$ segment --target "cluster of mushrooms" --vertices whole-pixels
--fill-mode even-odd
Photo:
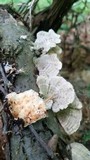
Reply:
[[[60,75],[60,71],[62,68],[62,63],[59,58],[62,51],[60,47],[59,48],[57,44],[61,43],[60,35],[56,34],[51,28],[48,32],[42,31],[41,31],[37,33],[37,37],[33,45],[33,49],[37,51],[41,50],[42,54],[38,57],[34,57],[34,63],[39,72],[39,74],[37,77],[36,82],[39,89],[39,93],[33,90],[29,90],[18,94],[14,92],[11,93],[6,96],[7,100],[8,100],[9,108],[12,114],[15,119],[19,119],[17,118],[23,119],[25,126],[29,125],[36,122],[36,121],[41,119],[47,117],[48,110],[51,110],[56,113],[59,121],[62,126],[67,134],[69,134],[69,135],[73,133],[79,128],[81,120],[82,120],[82,104],[77,97],[74,89],[71,83],[66,80]]]

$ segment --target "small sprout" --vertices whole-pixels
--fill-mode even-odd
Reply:
[[[7,100],[8,100],[9,108],[11,112],[11,113],[15,119],[18,119],[19,118],[24,120],[25,126],[29,125],[36,122],[37,121],[41,119],[46,117],[46,111],[45,104],[42,98],[39,97],[38,93],[33,90],[29,90],[18,94],[14,92],[11,93],[6,96]]]
[[[43,54],[44,52],[44,54],[48,52],[51,48],[56,47],[56,44],[59,44],[61,42],[60,35],[56,34],[51,28],[48,32],[42,31],[38,32],[37,35],[37,39],[35,40],[33,49],[38,50],[40,50],[41,48],[42,52]]]
[[[47,55],[49,54],[45,55],[41,55],[41,57],[34,60],[35,64],[35,65],[37,68],[39,72],[39,75],[44,75],[49,77],[53,76],[57,76],[62,67],[62,64],[57,57],[57,55],[55,54]]]

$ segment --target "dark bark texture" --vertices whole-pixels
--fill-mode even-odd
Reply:
[[[17,21],[5,10],[0,9],[0,62],[7,61],[12,62],[10,63],[15,62],[15,63],[18,69],[23,68],[25,72],[17,76],[16,79],[14,86],[16,92],[21,92],[30,89],[34,89],[32,90],[38,91],[35,80],[36,77],[35,72],[35,67],[33,63],[33,57],[34,53],[29,49],[32,45],[32,36],[25,26],[21,24],[17,23]],[[5,130],[4,134],[8,133],[7,138],[8,141],[5,146],[6,152],[6,160],[45,160],[51,160],[50,156],[49,156],[40,144],[32,133],[29,127],[25,128],[21,127],[20,122],[15,122],[9,115],[8,122],[6,118],[6,113],[2,113],[2,117],[3,123],[4,124],[3,129],[4,129],[7,122],[6,132]],[[60,142],[60,147],[58,147],[58,153],[56,157],[55,155],[52,159],[55,160],[59,160],[63,158],[62,152],[63,146],[64,148],[64,157],[65,155],[65,144],[61,145],[61,142],[63,142],[62,134],[60,128],[60,127],[52,112],[51,112],[49,116],[45,119],[37,122],[33,125],[38,134],[45,142],[47,144],[49,140],[52,136],[53,134],[57,134],[59,138],[58,146]],[[27,35],[27,39],[25,40],[20,38],[21,35]]]
[[[60,27],[62,23],[64,17],[67,13],[73,4],[77,1],[79,0],[53,0],[53,2],[51,6],[43,11],[42,11],[36,15],[34,17],[33,23],[33,27],[36,27],[37,25],[37,29],[36,33],[37,32],[41,30],[43,30],[47,31],[51,28],[55,31],[57,31]]]

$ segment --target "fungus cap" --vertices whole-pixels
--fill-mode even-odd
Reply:
[[[57,76],[62,67],[62,64],[59,60],[56,54],[47,55],[49,54],[45,55],[40,55],[42,56],[34,60],[35,64],[35,65],[37,68],[39,72],[39,75],[44,75],[49,77],[53,76]]]
[[[58,114],[58,119],[60,123],[64,129],[67,134],[70,135],[77,131],[80,126],[80,123],[82,119],[82,110],[81,109],[77,109],[71,108],[68,107],[67,109],[63,111]]]
[[[32,47],[36,50],[42,49],[42,53],[47,53],[51,48],[56,47],[56,44],[59,44],[61,42],[60,35],[56,34],[51,28],[48,32],[44,31],[41,31],[37,33],[37,37],[34,43],[34,47]]]
[[[71,155],[71,159],[74,160],[90,160],[90,150],[87,149],[83,144],[75,142],[74,142],[70,144],[69,144],[66,149],[68,150],[66,151],[70,151]]]
[[[46,111],[45,104],[42,98],[39,97],[38,93],[33,90],[29,90],[18,94],[14,92],[11,93],[6,96],[7,100],[8,100],[9,108],[14,118],[17,119],[19,118],[24,120],[25,126],[26,126],[35,122],[38,120],[46,117]]]
[[[51,77],[49,78],[45,76],[38,76],[37,80],[37,84],[39,88],[41,94],[42,92],[43,96],[47,97],[51,97],[52,96],[53,103],[51,107],[54,113],[55,112],[59,112],[59,111],[64,109],[68,107],[70,103],[71,104],[74,101],[75,97],[75,92],[73,87],[72,84],[65,80],[63,77],[59,76]],[[47,87],[45,93],[44,90],[45,86]],[[47,93],[47,96],[43,94]],[[41,82],[46,82],[44,83]],[[44,84],[44,88],[43,85],[43,84]]]

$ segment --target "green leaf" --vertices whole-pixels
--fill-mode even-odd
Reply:
[[[86,142],[90,140],[90,130],[89,130],[85,132],[83,137],[83,141]]]
[[[53,0],[39,0],[35,9],[35,13],[37,13],[48,7],[52,4]]]
[[[62,30],[68,31],[69,30],[69,26],[66,24],[62,24],[61,27]]]

